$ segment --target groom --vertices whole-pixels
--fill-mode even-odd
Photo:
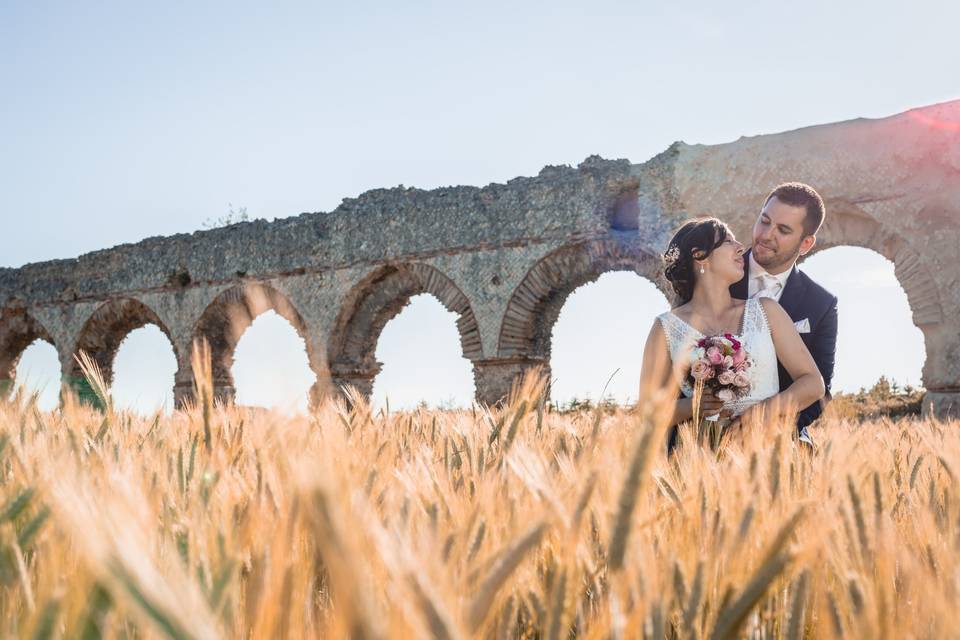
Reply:
[[[824,202],[812,187],[802,183],[792,182],[778,185],[767,197],[752,232],[752,248],[746,253],[745,278],[730,287],[731,296],[740,299],[770,297],[778,301],[794,322],[803,341],[813,357],[824,381],[826,392],[825,398],[800,411],[797,422],[799,440],[813,444],[806,428],[819,417],[830,398],[831,380],[833,376],[838,325],[837,298],[795,267],[797,259],[811,251],[816,242],[816,235],[825,217]],[[779,380],[781,392],[793,381],[783,367],[779,365]]]

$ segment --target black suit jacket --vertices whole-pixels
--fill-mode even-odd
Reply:
[[[836,344],[838,329],[837,298],[794,266],[778,301],[795,323],[807,319],[810,326],[810,332],[799,334],[813,357],[824,381],[827,397],[829,397],[835,362]],[[819,400],[799,413],[797,424],[798,432],[803,434],[808,426],[821,416],[823,405]],[[748,299],[749,269],[749,250],[746,255],[745,278],[730,287],[731,296],[740,299]],[[786,389],[793,381],[782,365],[778,363],[780,390]]]

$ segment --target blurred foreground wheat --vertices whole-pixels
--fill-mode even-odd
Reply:
[[[351,405],[331,402],[298,419],[212,404],[210,385],[201,372],[196,408],[146,420],[113,410],[105,385],[91,381],[104,409],[99,412],[68,397],[60,411],[45,415],[23,391],[0,403],[0,631],[3,637],[123,638],[468,638],[676,638],[789,637],[935,638],[956,636],[954,612],[960,586],[960,425],[928,421],[831,422],[815,431],[822,448],[815,456],[797,448],[784,425],[771,425],[718,455],[687,440],[673,459],[664,456],[664,429],[651,402],[632,411],[561,416],[544,409],[542,384],[530,378],[502,410],[422,411],[376,415],[356,396]]]

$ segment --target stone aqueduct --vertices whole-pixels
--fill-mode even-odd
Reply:
[[[456,315],[463,356],[472,362],[478,401],[493,403],[502,397],[516,376],[532,365],[549,365],[552,326],[572,290],[610,270],[632,270],[666,290],[659,274],[660,252],[675,226],[691,215],[713,214],[729,221],[740,237],[747,235],[766,192],[778,182],[791,178],[815,185],[827,202],[828,218],[817,248],[845,245],[869,247],[892,261],[926,345],[926,410],[941,415],[960,415],[960,105],[960,101],[917,109],[881,120],[855,120],[711,146],[676,144],[644,164],[589,158],[577,167],[547,167],[537,176],[482,187],[374,190],[345,201],[331,213],[311,213],[272,222],[256,221],[208,231],[146,240],[68,259],[0,270],[0,380],[10,383],[20,353],[37,338],[56,347],[65,379],[78,375],[74,354],[83,349],[94,357],[109,378],[118,345],[131,330],[152,322],[169,338],[178,363],[174,391],[178,402],[192,393],[191,343],[202,336],[212,345],[215,392],[224,399],[233,396],[231,369],[234,346],[256,315],[272,308],[293,325],[305,342],[309,363],[318,378],[312,393],[318,398],[349,383],[368,393],[380,366],[373,354],[382,328],[416,293],[430,293]]]

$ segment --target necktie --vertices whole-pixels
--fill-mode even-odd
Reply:
[[[778,293],[779,293],[781,286],[778,280],[773,275],[765,274],[758,277],[759,285],[754,298],[760,298],[764,297],[775,298]]]

